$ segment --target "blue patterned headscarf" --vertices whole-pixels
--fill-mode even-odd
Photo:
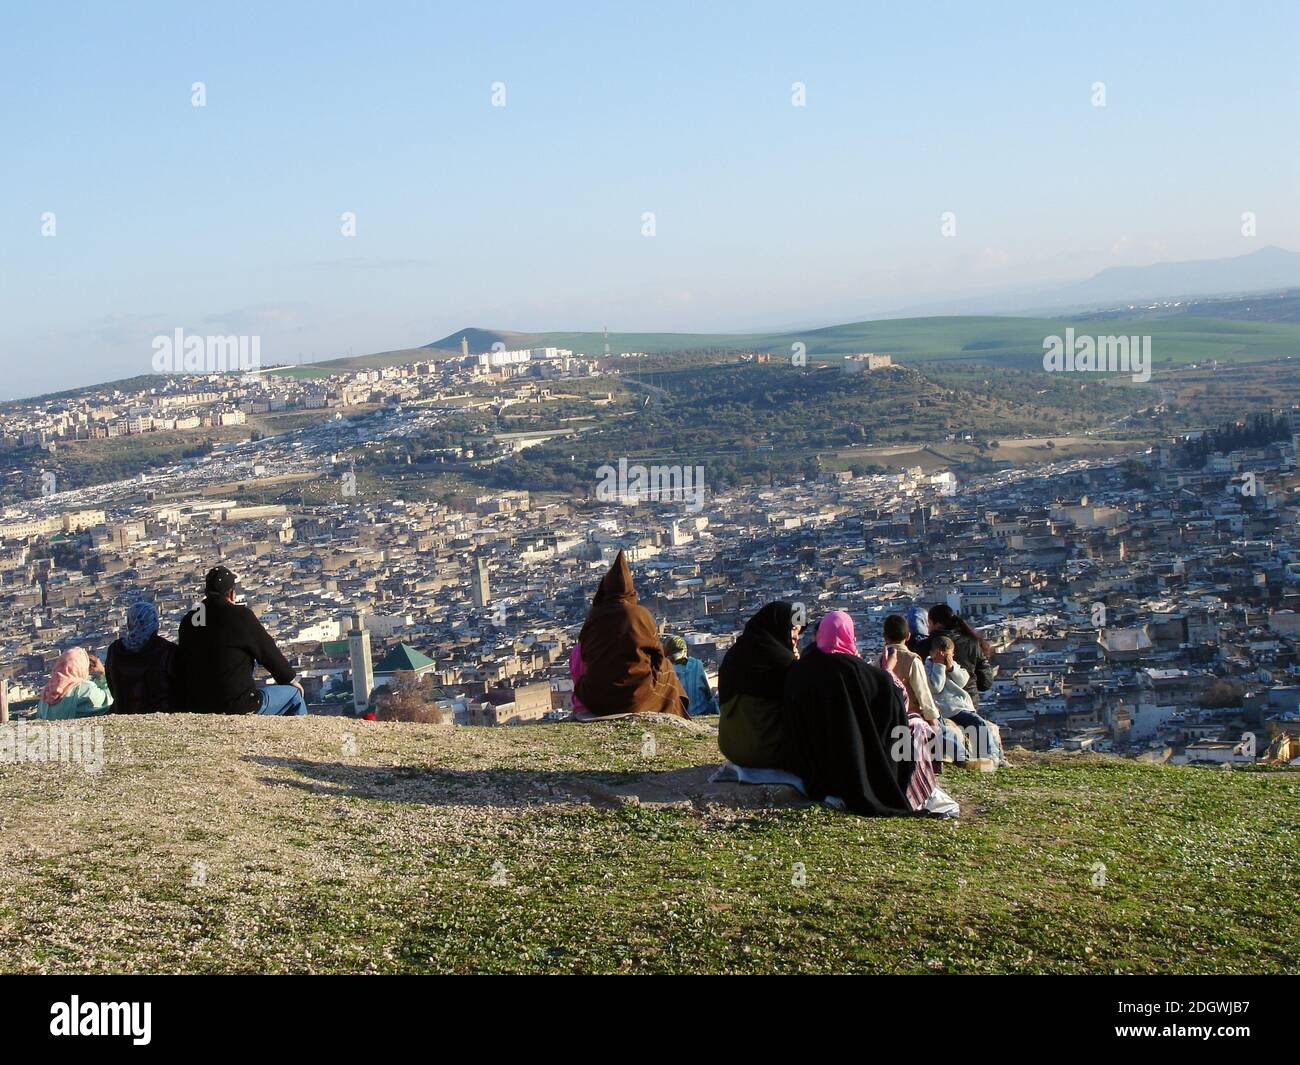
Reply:
[[[122,636],[123,642],[127,650],[134,653],[141,651],[157,631],[159,623],[157,611],[153,604],[143,599],[132,604],[128,609],[126,628]]]

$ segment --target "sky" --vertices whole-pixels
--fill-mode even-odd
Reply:
[[[1300,4],[1005,4],[482,2],[12,3],[0,42],[0,400],[150,372],[154,336],[186,333],[259,336],[263,362],[319,359],[421,345],[465,327],[525,330],[742,331],[851,321],[947,297],[1071,281],[1111,266],[1240,255],[1270,244],[1300,251]],[[1256,214],[1256,236],[1242,236],[1242,212]]]

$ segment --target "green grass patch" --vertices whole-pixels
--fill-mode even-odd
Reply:
[[[475,730],[349,721],[147,716],[104,720],[106,764],[101,774],[42,764],[0,764],[0,928],[6,943],[0,966],[6,972],[1016,972],[1296,972],[1300,861],[1294,846],[1300,775],[1161,767],[1088,755],[1019,756],[1016,767],[991,775],[949,771],[942,780],[964,807],[961,822],[863,819],[815,806],[768,808],[704,801],[629,801],[625,793],[720,760],[712,732],[633,722]],[[645,731],[658,739],[655,758],[641,756]]]

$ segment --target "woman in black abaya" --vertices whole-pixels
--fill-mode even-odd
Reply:
[[[857,654],[851,617],[842,611],[832,611],[819,624],[816,644],[789,668],[785,678],[783,708],[789,765],[784,767],[802,778],[808,796],[819,800],[831,795],[840,799],[851,812],[866,815],[913,816],[907,793],[914,767],[907,714],[899,690],[885,671],[866,662]]]

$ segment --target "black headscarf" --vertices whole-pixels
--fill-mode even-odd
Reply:
[[[777,601],[767,604],[749,619],[741,635],[725,655],[719,670],[719,699],[724,703],[738,693],[776,700],[780,699],[786,670],[796,659],[790,639],[794,613],[793,603]]]

